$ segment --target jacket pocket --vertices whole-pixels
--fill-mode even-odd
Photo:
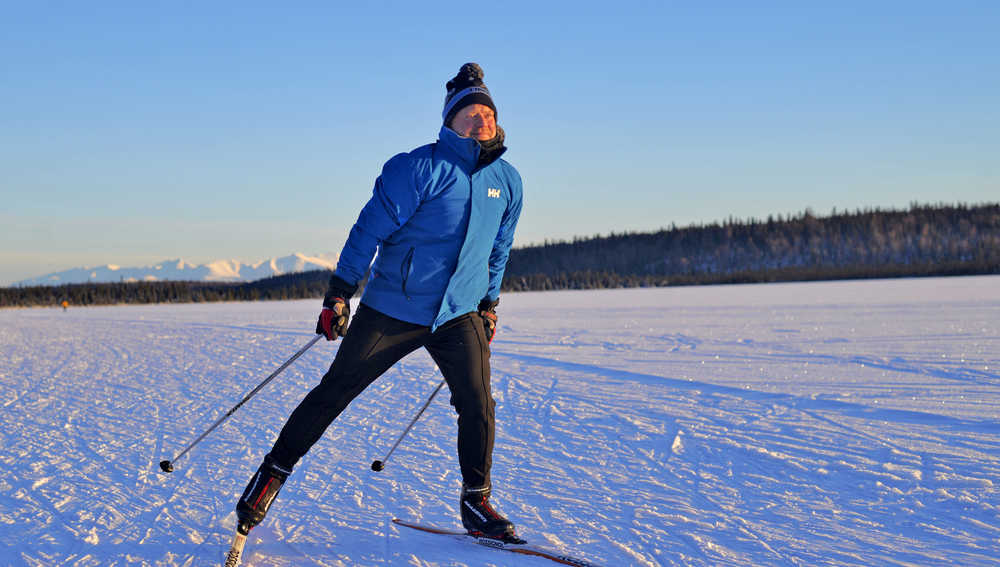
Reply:
[[[412,272],[413,268],[413,258],[415,251],[415,247],[411,247],[402,260],[400,268],[402,294],[408,299],[411,299],[407,292],[407,285],[408,279]]]

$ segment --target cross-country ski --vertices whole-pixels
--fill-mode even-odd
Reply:
[[[507,541],[472,535],[466,532],[417,523],[402,519],[396,518],[392,522],[397,525],[432,534],[445,535],[466,543],[472,543],[492,549],[525,555],[541,557],[562,565],[569,565],[577,567],[599,567],[596,563],[566,554],[559,551],[542,546],[533,545],[524,540],[514,541]]]
[[[226,555],[223,563],[223,567],[239,567],[242,563],[243,552],[248,536],[249,535],[237,530],[234,535],[229,550]]]

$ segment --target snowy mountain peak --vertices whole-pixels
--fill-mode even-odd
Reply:
[[[166,260],[151,266],[137,267],[123,267],[113,264],[96,267],[81,267],[53,273],[21,281],[14,284],[22,286],[45,285],[57,285],[73,283],[131,282],[138,281],[252,281],[273,276],[313,270],[335,269],[337,254],[306,255],[298,252],[287,256],[268,259],[252,263],[246,263],[233,259],[216,260],[203,264],[194,264],[179,258]]]

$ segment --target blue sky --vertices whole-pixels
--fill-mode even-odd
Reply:
[[[436,139],[445,83],[466,60],[482,64],[508,138],[508,157],[525,179],[525,205],[516,245],[743,217],[870,207],[906,207],[911,202],[996,202],[1000,196],[1000,2],[943,2],[509,2],[486,4],[430,2],[0,2],[0,284],[81,265],[143,265],[178,257],[198,263],[225,257],[249,261],[294,253],[338,252],[385,159]]]

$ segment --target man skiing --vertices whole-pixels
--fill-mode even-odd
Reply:
[[[292,413],[237,503],[238,531],[244,534],[261,522],[292,469],[348,404],[376,379],[406,355],[422,347],[428,351],[447,382],[458,418],[458,454],[463,482],[459,501],[463,526],[473,535],[506,540],[516,540],[514,526],[490,504],[492,455],[494,440],[494,403],[490,387],[489,344],[496,330],[499,290],[522,204],[522,182],[516,169],[500,157],[505,151],[503,130],[497,125],[495,104],[483,82],[483,71],[476,63],[466,63],[448,84],[438,141],[390,158],[375,183],[373,196],[363,208],[345,244],[324,300],[316,331],[330,340],[345,337],[329,370]],[[371,273],[355,316],[348,329],[349,302],[370,266]]]

